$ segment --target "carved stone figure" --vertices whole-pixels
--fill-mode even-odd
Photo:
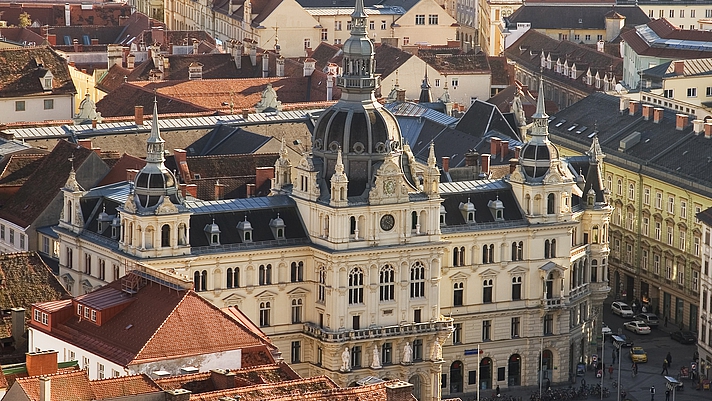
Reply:
[[[409,342],[406,342],[404,346],[403,353],[402,363],[404,364],[408,364],[412,363],[412,354],[413,352],[412,347]]]
[[[436,339],[434,342],[433,347],[433,351],[432,360],[434,361],[438,361],[442,360],[442,346],[438,340]]]
[[[383,367],[382,366],[380,362],[380,354],[378,345],[374,344],[373,352],[373,356],[371,366],[371,368],[375,369],[379,369]]]
[[[351,357],[350,352],[348,347],[345,347],[344,350],[341,355],[342,363],[342,365],[340,369],[341,372],[347,372],[351,370]]]

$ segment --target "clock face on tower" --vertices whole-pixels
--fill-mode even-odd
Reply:
[[[381,217],[380,224],[381,228],[385,231],[389,231],[393,228],[395,224],[395,220],[393,216],[391,214],[387,214]]]

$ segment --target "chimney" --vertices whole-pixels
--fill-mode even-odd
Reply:
[[[79,139],[77,144],[86,149],[92,149],[92,140],[90,139]]]
[[[597,46],[596,47],[598,52],[604,53],[605,51],[605,42],[602,40],[601,40],[597,42]]]
[[[328,101],[333,100],[333,89],[335,81],[336,76],[328,72],[326,79],[326,100]]]
[[[482,154],[481,157],[481,169],[480,178],[488,178],[489,176],[490,159],[491,155],[489,154]]]
[[[469,151],[465,153],[465,166],[471,167],[472,166],[476,166],[477,164],[479,154],[478,156],[477,152],[471,151]]]
[[[74,51],[76,53],[80,52],[79,42],[78,39],[74,38],[72,42]]]
[[[247,120],[249,116],[249,109],[242,109],[242,116],[243,120]]]
[[[688,115],[684,114],[676,114],[676,130],[680,131],[685,129],[688,123]]]
[[[449,164],[450,158],[448,157],[442,157],[442,169],[446,174],[449,170]]]
[[[139,170],[135,169],[126,169],[127,176],[126,181],[129,182],[134,182],[136,177]]]
[[[220,184],[217,180],[214,186],[214,200],[220,200],[224,199],[225,188],[225,184]]]
[[[43,376],[39,378],[40,391],[39,392],[39,401],[51,401],[52,397],[51,396],[51,378]]]
[[[271,182],[271,180],[275,178],[275,170],[274,166],[270,166],[266,167],[256,167],[255,185],[256,189],[260,188],[267,182]]]
[[[255,191],[255,184],[249,183],[247,184],[246,185],[246,197],[249,198],[254,197]]]
[[[235,384],[235,373],[229,370],[219,369],[214,369],[210,371],[210,378],[216,390],[223,390],[232,388],[236,387]]]
[[[517,146],[516,145],[515,150],[514,158],[518,160],[520,158],[521,146]]]
[[[266,50],[262,55],[262,77],[265,78],[269,76],[269,55]]]
[[[620,97],[619,104],[619,109],[621,114],[627,109],[630,101],[630,99],[624,97]]]
[[[56,34],[47,34],[46,37],[48,41],[51,46],[55,46],[57,45],[56,40]]]
[[[490,150],[490,154],[495,155],[497,155],[499,152],[499,145],[500,139],[496,137],[491,137],[490,140],[490,146],[491,144]]]
[[[696,135],[702,133],[704,128],[704,121],[702,120],[697,119],[693,120],[693,130]]]
[[[385,385],[386,394],[384,399],[391,400],[408,400],[413,399],[412,392],[414,387],[412,384],[401,381],[397,382],[387,383]]]
[[[663,108],[654,108],[653,113],[653,122],[656,123],[656,124],[661,122],[663,118],[663,114],[664,110]]]
[[[182,197],[185,198],[186,196],[186,184],[182,183],[179,184],[179,189]]]
[[[643,104],[642,107],[642,114],[645,121],[649,120],[652,118],[653,110],[653,106],[648,104]]]
[[[629,106],[629,115],[632,116],[636,114],[638,110],[640,103],[637,101],[630,101]]]
[[[256,43],[251,43],[250,47],[250,51],[249,53],[252,66],[255,67],[257,62],[256,59]]]
[[[95,118],[93,119],[92,120],[92,129],[96,129],[97,127],[97,119]]]
[[[65,3],[64,10],[65,26],[70,26],[71,24],[71,16],[70,5],[69,3]]]
[[[304,60],[303,71],[303,76],[306,77],[311,76],[314,70],[315,70],[315,66],[316,60],[312,58],[308,58]]]
[[[674,67],[674,73],[677,75],[684,75],[685,60],[679,60],[677,61],[673,61]]]
[[[186,184],[186,190],[187,194],[191,195],[192,197],[197,198],[197,185],[195,184]]]
[[[705,123],[704,126],[704,132],[705,138],[709,139],[712,138],[712,123]]]
[[[516,158],[511,158],[513,159],[509,159],[509,167],[510,165],[509,172],[510,174],[514,172],[515,171],[518,164],[518,159]]]
[[[165,390],[165,401],[189,401],[190,399],[191,392],[185,389],[179,388],[180,389]]]
[[[192,43],[192,54],[198,54],[199,43],[197,39],[196,41],[195,38]]]
[[[92,46],[99,45],[99,39],[97,38],[92,38],[91,40],[91,44]]]
[[[406,92],[406,90],[402,88],[398,88],[396,92],[396,101],[399,102],[405,102],[406,100],[405,96]]]
[[[25,309],[17,307],[15,308],[11,308],[11,333],[14,343],[15,349],[21,349],[24,345],[26,340],[24,336],[25,330]]]
[[[58,351],[50,350],[49,351],[31,352],[26,353],[26,368],[28,376],[37,376],[55,374],[58,370]]]
[[[136,106],[135,107],[135,113],[134,117],[135,125],[139,126],[143,126],[144,122],[143,120],[144,116],[144,112],[143,107],[144,106],[138,105]]]
[[[135,60],[136,56],[132,53],[127,56],[127,68],[130,69],[134,69],[135,67]]]
[[[509,143],[507,140],[503,140],[500,142],[501,152],[501,160],[504,161],[507,156],[509,152]]]

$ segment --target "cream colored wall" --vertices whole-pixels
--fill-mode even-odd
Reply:
[[[278,34],[282,55],[286,57],[299,57],[305,55],[304,48],[304,39],[310,39],[312,48],[316,48],[320,40],[320,30],[314,27],[319,23],[309,14],[294,0],[285,0],[260,24],[267,29],[256,30],[258,37],[258,46],[270,49],[274,47],[275,32],[274,27],[279,27],[277,34]]]
[[[405,37],[409,38],[409,44],[423,43],[424,44],[446,44],[448,40],[456,40],[457,27],[452,26],[457,21],[447,13],[433,0],[421,0],[396,21],[400,26],[395,34],[401,38],[401,44],[405,44]],[[438,25],[429,25],[429,14],[438,14]],[[416,15],[425,15],[425,25],[415,25],[415,21]]]
[[[92,101],[96,103],[104,97],[106,93],[96,88],[96,82],[108,71],[104,69],[96,69],[92,74],[88,74],[78,69],[74,66],[70,65],[69,67],[70,75],[77,91],[75,95],[75,108],[74,113],[78,113],[80,104],[88,92]]]
[[[663,79],[663,90],[673,90],[673,98],[682,101],[699,106],[712,100],[712,81],[710,81],[709,76],[686,76],[682,77]],[[688,96],[688,89],[696,88],[696,96]],[[709,87],[710,96],[707,95]]]
[[[644,4],[638,5],[641,10],[652,19],[664,18],[677,27],[681,26],[685,29],[702,29],[702,25],[698,21],[706,17],[706,10],[710,9],[709,4],[703,4],[685,3],[677,4],[668,2],[667,4]],[[669,14],[673,10],[673,17]],[[679,15],[683,12],[684,16]]]

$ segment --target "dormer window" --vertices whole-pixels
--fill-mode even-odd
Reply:
[[[116,216],[112,219],[111,226],[111,238],[115,239],[118,238],[118,234],[121,224],[120,217],[118,211],[117,212]]]
[[[283,219],[280,218],[278,213],[277,218],[271,219],[269,225],[275,239],[285,239],[285,225]]]
[[[41,78],[40,78],[43,90],[47,91],[51,91],[53,88],[53,76],[51,72],[47,71],[45,75]]]
[[[97,220],[98,226],[98,233],[103,233],[108,226],[109,226],[112,221],[112,217],[107,214],[105,210],[105,205],[102,210],[103,211],[99,213]]]
[[[211,224],[207,224],[204,229],[205,232],[208,238],[209,244],[211,246],[215,246],[220,245],[220,230],[218,225],[216,224],[214,218]]]
[[[440,227],[441,226],[445,226],[446,224],[446,215],[447,213],[445,208],[442,204],[440,207],[439,220]]]
[[[246,215],[244,221],[238,222],[237,229],[243,242],[248,243],[253,241],[253,230],[251,224],[247,219]]]
[[[465,220],[468,224],[473,223],[475,223],[475,214],[476,210],[473,203],[470,202],[470,198],[469,197],[467,203],[460,203],[459,208]]]
[[[489,207],[492,214],[496,221],[504,221],[503,213],[504,211],[504,207],[503,202],[499,200],[498,195],[496,199],[497,200],[490,200],[488,203],[488,207]]]
[[[595,202],[595,191],[592,189],[590,189],[587,194],[587,202],[589,206],[593,206]]]

